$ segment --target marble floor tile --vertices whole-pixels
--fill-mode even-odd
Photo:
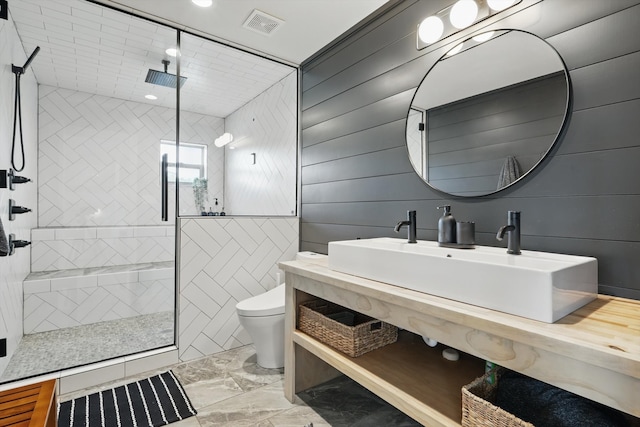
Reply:
[[[198,411],[206,407],[235,396],[243,394],[243,391],[238,384],[231,378],[224,375],[217,378],[199,381],[183,386],[194,408]]]
[[[202,427],[253,427],[275,415],[280,413],[295,406],[295,404],[290,403],[284,396],[282,382],[272,384],[261,387],[202,409],[197,416]]]
[[[255,364],[253,364],[236,370],[230,371],[229,374],[242,389],[243,391],[247,392],[284,379],[284,373],[283,369],[269,369],[263,368]]]
[[[247,345],[226,351],[215,355],[216,358],[228,361],[227,370],[233,370],[248,366],[257,364],[257,359],[254,346],[252,345]]]
[[[171,427],[201,427],[201,426],[197,418],[197,417],[194,416],[181,421],[180,421],[170,424]]]
[[[313,427],[331,427],[331,424],[320,416],[314,409],[305,405],[303,406],[298,406],[275,415],[264,421],[258,424],[258,427],[301,427],[313,423]],[[391,426],[391,424],[386,424],[387,426]],[[384,424],[378,424],[381,426]]]
[[[421,425],[362,386],[346,376],[342,376],[298,394],[299,398],[332,426],[359,427],[379,426],[412,427]]]
[[[198,382],[210,380],[214,380],[226,375],[227,369],[228,361],[214,356],[211,356],[180,364],[173,367],[172,370],[183,386]]]

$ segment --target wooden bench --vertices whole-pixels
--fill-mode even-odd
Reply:
[[[56,379],[46,381],[25,386],[0,392],[0,427],[10,426],[13,427],[57,427],[56,389],[57,381]]]

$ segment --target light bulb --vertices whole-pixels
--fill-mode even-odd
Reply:
[[[516,3],[516,0],[488,0],[488,5],[492,10],[497,11],[501,11],[511,6]]]
[[[446,53],[447,56],[452,56],[458,53],[462,48],[464,44],[465,43],[460,43]]]
[[[177,55],[177,49],[175,48],[169,48],[165,50],[165,52],[166,54],[172,57],[176,57]]]
[[[422,21],[422,22],[419,26],[418,33],[421,40],[426,43],[433,43],[440,39],[443,33],[444,29],[444,25],[441,19],[435,16],[431,16]]]
[[[450,12],[450,22],[455,28],[460,29],[467,27],[473,23],[476,19],[478,14],[478,5],[472,0],[459,0],[452,8]]]
[[[193,3],[198,6],[203,7],[208,7],[212,6],[213,0],[192,0]]]
[[[473,37],[473,40],[479,43],[485,42],[493,37],[494,33],[493,31],[488,31],[490,32],[486,32]]]
[[[146,95],[145,94],[145,98],[149,100],[156,100],[158,99],[157,96],[150,94]]]

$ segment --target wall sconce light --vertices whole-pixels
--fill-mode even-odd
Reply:
[[[461,30],[496,14],[521,2],[523,0],[458,0],[456,3],[443,9],[435,14],[424,19],[417,27],[417,49],[420,50],[436,42],[444,39],[456,33]]]
[[[214,145],[217,147],[222,147],[229,143],[233,141],[233,135],[227,132],[222,135],[214,140]]]

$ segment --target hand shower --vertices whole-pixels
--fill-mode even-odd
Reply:
[[[23,67],[18,67],[12,64],[12,72],[16,75],[15,92],[14,111],[13,132],[12,143],[11,158],[12,166],[17,172],[21,172],[25,166],[25,161],[24,144],[22,126],[21,106],[20,87],[20,77],[24,73],[39,51],[41,47],[37,46],[27,60]],[[15,161],[16,133],[17,128],[19,128],[20,138],[20,144],[22,159],[22,167],[18,168]]]

